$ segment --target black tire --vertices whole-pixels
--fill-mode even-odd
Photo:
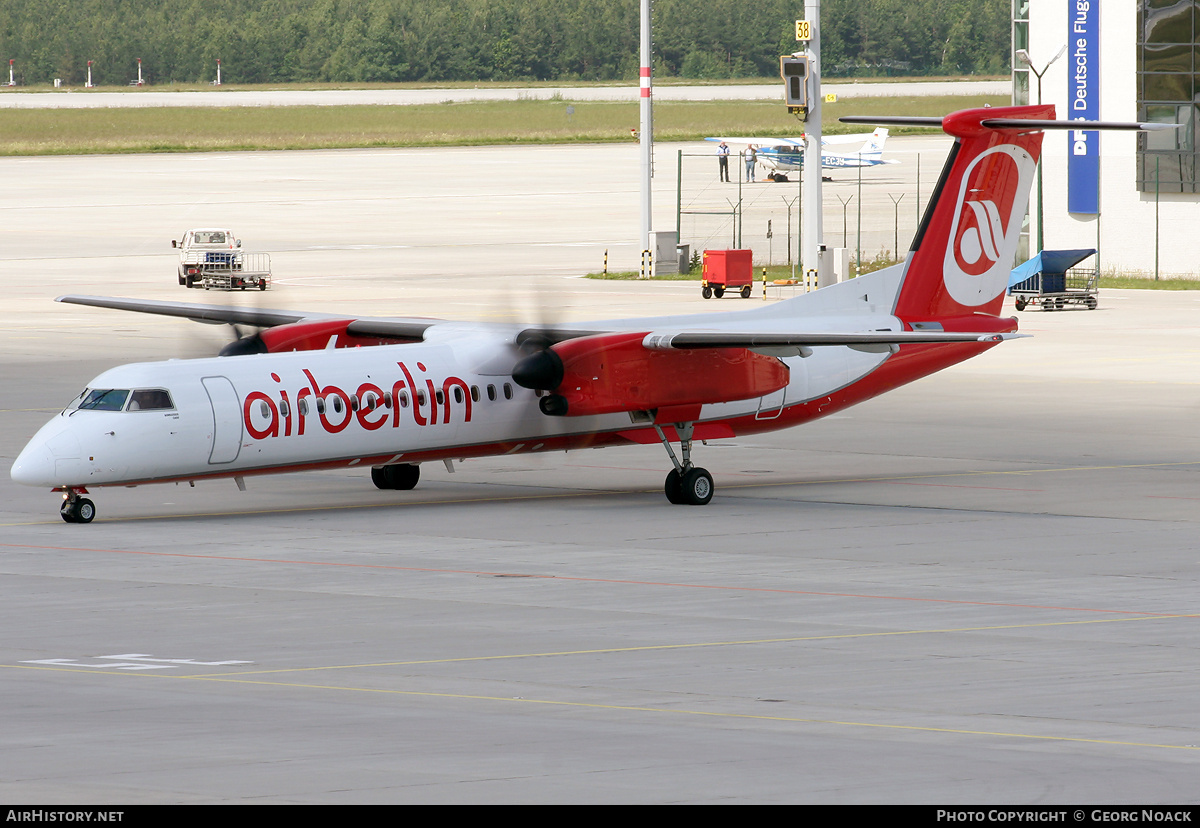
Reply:
[[[411,490],[418,484],[420,473],[420,466],[413,464],[396,464],[388,466],[372,468],[371,473],[372,483],[381,490]]]
[[[704,286],[702,289],[702,296],[704,299],[708,299],[712,297],[713,292],[711,286]]]
[[[388,467],[392,470],[393,488],[399,490],[410,490],[416,487],[420,476],[420,466],[416,464],[399,464]]]
[[[84,524],[92,522],[95,516],[95,507],[93,502],[86,498],[65,501],[60,509],[60,514],[64,521],[70,523],[80,523]]]
[[[1019,297],[1015,301],[1015,309],[1018,311],[1024,311],[1028,304],[1027,300]]]
[[[259,290],[262,291],[266,289],[267,285],[266,281],[264,280],[260,280],[258,284]]]
[[[752,291],[752,287],[749,285],[745,285],[741,290],[741,294],[742,298],[747,299],[751,298]]]
[[[713,294],[714,292],[715,297],[719,299],[722,298],[725,292],[725,288],[718,286],[713,289]]]
[[[1095,310],[1098,306],[1098,300],[1093,297],[1089,297],[1086,302],[1088,310]]]
[[[682,476],[681,485],[684,502],[690,505],[707,505],[713,497],[714,487],[712,477],[706,469],[700,468],[693,468]]]
[[[682,488],[681,477],[677,469],[672,469],[666,477],[664,485],[664,492],[669,502],[675,505],[680,505],[685,503]]]
[[[85,524],[92,522],[95,516],[95,504],[89,499],[85,498],[81,498],[76,501],[75,511],[76,515],[76,522]]]

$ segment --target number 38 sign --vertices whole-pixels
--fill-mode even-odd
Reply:
[[[811,23],[807,20],[795,20],[796,34],[796,41],[808,41],[812,39]]]

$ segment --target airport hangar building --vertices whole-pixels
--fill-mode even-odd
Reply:
[[[1041,101],[1055,104],[1059,118],[1182,123],[1181,129],[1144,133],[1120,132],[1048,132],[1044,141],[1043,188],[1044,249],[1098,247],[1102,269],[1154,274],[1156,265],[1163,276],[1200,276],[1200,152],[1196,136],[1200,106],[1200,0],[1013,0],[1013,103],[1038,103],[1037,73],[1041,73]],[[1030,203],[1030,248],[1036,249],[1037,197],[1036,188]],[[1017,53],[1026,49],[1028,63]],[[1045,68],[1064,47],[1061,57]]]

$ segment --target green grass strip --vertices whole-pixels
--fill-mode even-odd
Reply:
[[[638,102],[588,102],[519,100],[403,106],[333,106],[64,109],[59,110],[15,109],[0,112],[0,155],[43,155],[442,146],[563,143],[628,142],[639,121]],[[696,140],[720,134],[772,137],[798,136],[805,126],[775,101],[666,102],[655,105],[655,139],[661,141]],[[823,106],[823,130],[828,134],[863,131],[837,122],[838,115],[906,114],[941,115],[958,109],[1007,103],[1003,95],[906,98],[860,98]]]

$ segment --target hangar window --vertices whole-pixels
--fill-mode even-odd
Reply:
[[[1200,118],[1200,19],[1200,3],[1195,0],[1139,0],[1137,35],[1137,88],[1139,121],[1183,124],[1182,128],[1139,134],[1136,171],[1138,188],[1141,192],[1186,193],[1200,192],[1197,183],[1197,163],[1200,159],[1196,141],[1197,122]]]

